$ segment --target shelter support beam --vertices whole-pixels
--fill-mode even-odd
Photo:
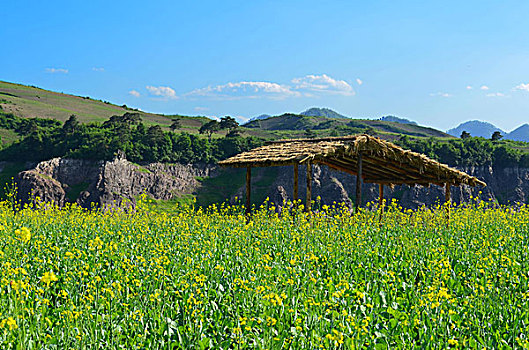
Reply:
[[[246,208],[245,206],[246,211],[246,215],[249,216],[251,211],[251,167],[247,167],[246,178]]]
[[[312,194],[312,165],[310,161],[306,163],[306,168],[307,174],[306,178],[307,182],[306,201],[306,208],[305,208],[307,212],[310,212],[312,208],[311,198]]]
[[[356,212],[358,212],[360,207],[362,198],[361,199],[362,191],[361,193],[362,187],[362,153],[359,153],[358,156],[357,166],[356,187],[356,209],[355,207]]]
[[[449,183],[445,183],[445,199],[446,211],[447,227],[449,226],[450,218],[451,197],[451,187]]]
[[[293,200],[296,201],[298,200],[298,181],[299,175],[298,177],[299,171],[299,167],[298,163],[295,163],[294,166],[294,175],[293,194]]]
[[[379,211],[380,209],[379,223],[381,223],[384,211],[384,207],[383,192],[384,186],[383,184],[379,184]]]

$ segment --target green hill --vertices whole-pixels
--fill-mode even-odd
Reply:
[[[103,122],[113,115],[122,115],[127,112],[134,111],[141,113],[143,121],[146,125],[160,125],[164,127],[169,127],[175,118],[180,118],[182,126],[182,131],[196,133],[200,126],[211,119],[204,117],[192,117],[173,115],[163,115],[144,112],[129,108],[125,105],[120,106],[104,101],[96,100],[88,97],[84,97],[50,91],[36,87],[0,81],[0,109],[8,113],[12,113],[19,117],[28,118],[35,117],[65,121],[74,113],[81,123],[96,122]]]
[[[402,134],[417,137],[430,137],[451,138],[453,137],[441,131],[431,128],[417,125],[378,120],[339,118],[331,118],[320,116],[307,116],[287,113],[279,116],[272,117],[267,119],[250,121],[244,125],[245,128],[261,130],[262,132],[269,131],[270,135],[274,135],[278,137],[296,137],[303,136],[306,130],[311,129],[317,136],[324,136],[335,135],[335,136],[366,132],[390,139]]]

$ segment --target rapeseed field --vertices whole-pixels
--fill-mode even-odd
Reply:
[[[140,203],[136,211],[86,211],[73,206],[61,209],[47,206],[14,210],[12,203],[0,203],[0,348],[15,349],[59,348],[64,349],[104,348],[109,349],[179,349],[198,348],[326,349],[465,348],[492,349],[529,347],[529,207],[499,207],[477,202],[451,209],[449,225],[444,207],[409,211],[389,202],[381,223],[376,208],[369,207],[353,215],[340,206],[325,206],[313,214],[302,213],[302,209],[277,214],[273,205],[262,205],[248,223],[240,207],[224,206],[212,207],[206,210],[183,206],[169,213],[160,212],[147,203]]]

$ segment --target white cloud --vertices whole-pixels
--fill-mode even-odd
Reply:
[[[506,95],[500,92],[495,92],[497,93],[489,93],[485,95],[488,97],[506,97]]]
[[[428,95],[433,96],[438,96],[448,98],[448,97],[452,97],[454,95],[444,92],[438,92],[434,93],[431,93]]]
[[[67,74],[69,72],[68,69],[58,68],[46,68],[45,72],[46,71],[48,73],[58,73]]]
[[[513,89],[516,90],[521,90],[529,92],[529,83],[526,84],[522,83],[518,85]]]
[[[466,87],[467,90],[471,90],[474,88],[472,86],[468,85]]]
[[[206,107],[202,107],[198,106],[193,108],[195,109],[193,110],[198,111],[207,111],[210,109]]]
[[[141,95],[138,91],[134,90],[130,90],[132,91],[129,91],[129,94],[135,97],[140,97]]]
[[[489,87],[485,85],[483,85],[479,88],[482,90],[489,90]]]
[[[357,78],[356,81],[358,85],[362,85],[363,83],[363,81],[361,79]]]
[[[226,84],[213,86],[209,86],[205,88],[196,89],[184,95],[190,97],[213,97],[227,99],[254,98],[260,98],[265,97],[269,98],[280,99],[292,96],[299,96],[299,92],[294,91],[288,86],[270,82],[254,81],[244,81],[240,82],[230,82]]]
[[[98,72],[102,72],[106,70],[102,67],[93,67],[92,70]]]
[[[320,75],[308,75],[304,77],[300,78],[296,78],[292,79],[292,83],[296,84],[294,89],[300,91],[309,91],[321,93],[333,94],[337,94],[347,96],[351,96],[356,94],[350,84],[343,80],[336,80],[325,74]]]
[[[177,99],[178,97],[173,89],[169,87],[159,86],[160,87],[150,86],[146,86],[146,88],[149,92],[150,94],[164,98],[173,99]]]

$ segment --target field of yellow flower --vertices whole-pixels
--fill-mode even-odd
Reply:
[[[181,207],[168,214],[142,204],[135,213],[85,211],[73,207],[60,210],[51,207],[14,211],[6,202],[0,205],[0,338],[1,348],[35,349],[48,348],[74,349],[91,348],[127,349],[250,348],[407,348],[418,346],[425,348],[523,348],[528,346],[529,318],[529,207],[497,208],[481,205],[453,208],[448,228],[444,208],[405,211],[391,204],[379,225],[377,210],[367,209],[353,216],[339,208],[326,207],[318,213],[275,214],[273,208],[261,207],[247,224],[240,208],[222,206],[205,210]]]

